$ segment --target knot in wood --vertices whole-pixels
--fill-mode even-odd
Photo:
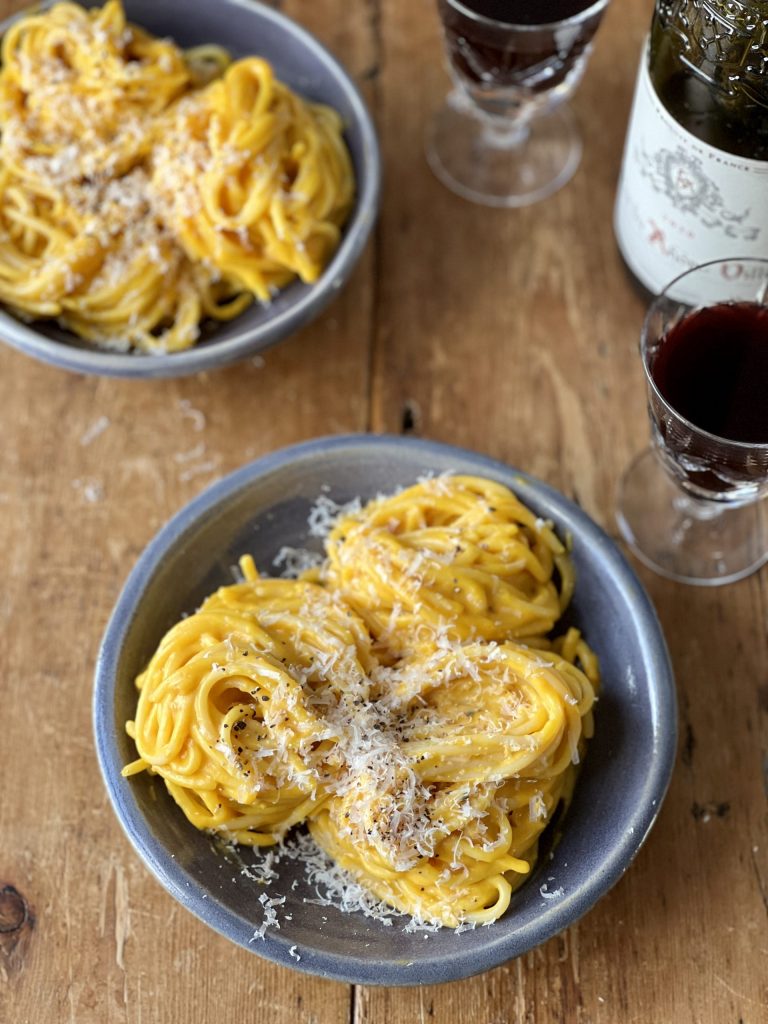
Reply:
[[[0,890],[0,933],[5,934],[12,933],[20,930],[28,920],[29,914],[27,902],[13,885],[5,885]]]

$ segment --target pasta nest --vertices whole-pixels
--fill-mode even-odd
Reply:
[[[478,639],[493,641],[543,636],[551,630],[571,597],[574,576],[564,547],[550,524],[536,518],[507,487],[489,480],[470,476],[434,477],[395,495],[370,502],[361,512],[341,517],[327,538],[328,565],[324,578],[364,620],[381,649],[398,658],[441,635],[463,642]]]
[[[129,726],[140,757],[123,772],[131,775],[146,768],[163,777],[172,796],[195,827],[220,829],[240,844],[269,845],[314,809],[327,781],[338,771],[339,722],[346,704],[367,699],[371,664],[370,641],[363,625],[354,614],[314,584],[296,581],[266,579],[219,589],[195,614],[182,620],[167,633],[137,684],[140,692],[135,720]]]
[[[220,273],[265,301],[295,275],[309,283],[316,281],[340,239],[341,227],[349,212],[354,195],[352,164],[342,137],[341,118],[332,108],[304,101],[275,78],[270,64],[256,57],[238,61],[205,90],[180,101],[167,117],[160,142],[153,152],[153,187],[164,215],[190,259],[210,261]]]
[[[18,175],[44,182],[51,177],[73,181],[88,177],[122,176],[148,154],[153,143],[152,120],[194,83],[182,52],[169,41],[155,38],[135,25],[128,25],[121,2],[110,0],[102,8],[89,11],[75,3],[59,2],[50,9],[19,19],[3,37],[0,82],[0,115],[3,125],[2,157]]]
[[[591,712],[596,689],[584,671],[553,651],[543,652],[511,643],[471,644],[450,652],[439,648],[422,652],[385,673],[387,686],[380,701],[389,708],[399,759],[379,770],[375,786],[364,774],[345,794],[332,796],[310,819],[310,831],[320,846],[381,899],[403,911],[453,928],[462,922],[481,923],[496,919],[506,910],[512,891],[523,881],[536,857],[538,839],[559,800],[569,793],[583,740],[592,734]],[[578,635],[570,635],[569,644],[579,644]]]

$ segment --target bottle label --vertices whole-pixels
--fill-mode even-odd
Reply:
[[[642,57],[627,137],[613,223],[619,247],[630,269],[647,289],[656,295],[677,276],[692,267],[711,260],[744,257],[768,258],[768,163],[733,155],[704,143],[681,126],[664,108],[650,81],[647,47]]]

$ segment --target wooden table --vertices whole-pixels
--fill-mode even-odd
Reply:
[[[212,480],[258,455],[316,435],[367,430],[414,433],[474,448],[534,473],[574,498],[612,533],[615,482],[631,455],[645,445],[648,433],[637,339],[643,308],[625,276],[611,233],[612,206],[637,60],[651,10],[647,1],[614,0],[575,105],[583,126],[585,153],[578,175],[559,195],[523,212],[501,212],[474,207],[445,191],[424,164],[422,140],[425,122],[447,88],[434,5],[426,0],[288,0],[279,6],[314,31],[348,65],[368,97],[380,130],[386,178],[381,216],[371,245],[346,291],[318,322],[260,359],[215,374],[165,382],[123,382],[65,374],[4,348],[0,355],[0,547],[4,577],[0,598],[0,1020],[5,1024],[227,1024],[238,1022],[325,1024],[503,1024],[757,1024],[768,1020],[768,829],[765,825],[768,745],[767,569],[741,584],[710,590],[677,586],[640,569],[664,624],[677,673],[681,711],[679,759],[668,799],[650,838],[625,878],[586,918],[544,946],[486,975],[455,984],[419,989],[354,988],[290,972],[229,944],[179,907],[157,884],[130,849],[107,802],[92,744],[90,709],[93,663],[108,613],[134,560],[161,524]]]

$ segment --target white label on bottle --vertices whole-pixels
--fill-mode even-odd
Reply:
[[[619,248],[631,270],[650,292],[659,293],[675,277],[694,266],[713,260],[735,257],[768,257],[768,163],[730,154],[706,144],[684,129],[663,107],[650,81],[646,48],[642,57],[626,143],[615,211],[614,226]]]

